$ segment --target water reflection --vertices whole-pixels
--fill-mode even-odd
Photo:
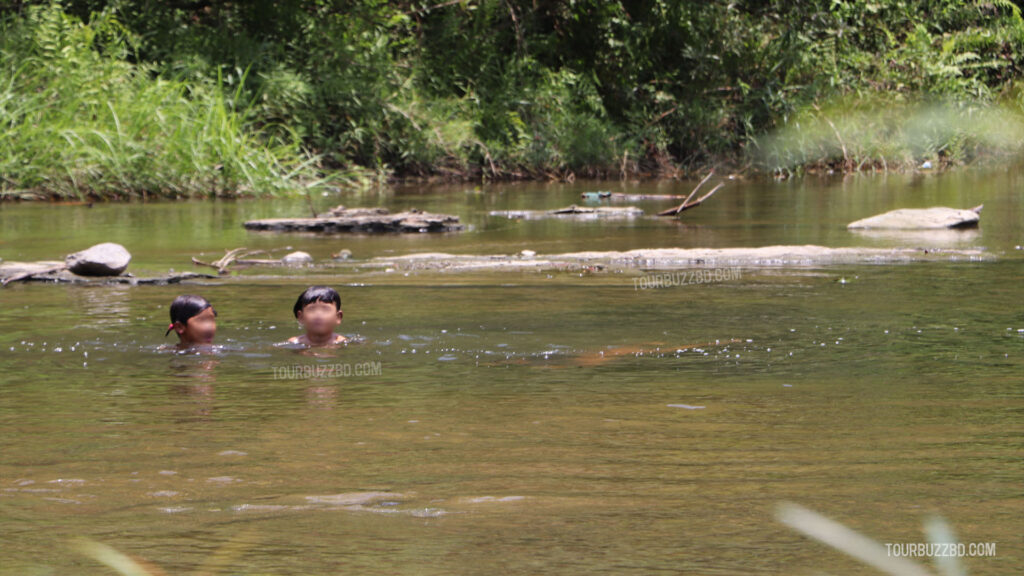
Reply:
[[[886,246],[952,248],[962,248],[976,245],[980,238],[980,232],[976,229],[907,230],[890,230],[852,229],[851,233],[859,237],[877,242]]]
[[[186,401],[192,412],[188,419],[178,421],[205,421],[210,419],[213,414],[215,403],[215,385],[217,381],[216,368],[222,363],[220,359],[192,355],[186,356],[181,350],[170,359],[169,370],[171,377],[181,381],[170,384],[172,394],[181,398]],[[206,354],[214,354],[214,350],[209,350]]]
[[[119,328],[129,324],[147,323],[149,319],[148,315],[134,316],[131,302],[133,294],[132,287],[124,285],[114,285],[110,286],[82,287],[78,289],[65,291],[71,309],[83,311],[85,323],[75,328],[105,329]]]

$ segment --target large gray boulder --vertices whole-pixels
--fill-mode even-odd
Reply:
[[[66,265],[72,273],[83,276],[117,276],[125,271],[131,260],[131,255],[123,245],[113,243],[100,243],[85,250],[68,255],[65,260]]]
[[[899,209],[853,222],[848,225],[848,229],[908,230],[963,228],[974,227],[978,225],[982,205],[969,210],[965,210],[943,207],[936,207],[924,209]]]

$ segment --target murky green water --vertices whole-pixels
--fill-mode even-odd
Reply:
[[[473,229],[457,236],[287,237],[245,232],[240,223],[248,218],[304,214],[305,201],[264,201],[78,206],[0,205],[0,256],[6,260],[51,259],[98,241],[118,241],[132,249],[135,274],[191,269],[189,257],[235,247],[304,249],[320,259],[347,247],[357,259],[416,251],[474,253],[817,243],[829,246],[888,246],[928,240],[857,236],[844,230],[845,222],[897,207],[986,205],[980,230],[939,241],[945,246],[984,247],[994,261],[742,270],[742,277],[708,284],[635,291],[630,273],[413,274],[257,271],[187,287],[75,287],[20,283],[0,292],[0,574],[113,573],[74,550],[70,539],[86,536],[153,563],[171,574],[615,574],[874,573],[838,553],[796,535],[772,519],[775,503],[789,499],[820,511],[886,543],[922,543],[921,521],[932,511],[946,516],[963,542],[997,542],[997,556],[964,559],[972,574],[1018,574],[1024,562],[1024,440],[1024,250],[1024,195],[1016,172],[965,172],[937,176],[856,178],[832,182],[735,183],[678,221],[516,222],[486,215],[491,210],[556,207],[577,201],[583,189],[685,194],[691,184],[592,184],[400,189],[384,196],[316,199],[319,206],[379,204],[459,213]],[[298,332],[290,308],[299,292],[314,280],[339,286],[346,311],[342,331],[366,341],[317,356],[272,346]],[[160,352],[170,299],[185,291],[205,294],[219,310],[219,355],[182,356]],[[644,354],[615,354],[613,347],[641,348]],[[650,213],[665,203],[638,203]]]

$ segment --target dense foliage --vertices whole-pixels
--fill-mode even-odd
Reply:
[[[110,191],[112,187],[159,192],[236,191],[253,193],[300,188],[325,170],[354,178],[361,173],[485,178],[607,176],[665,173],[722,163],[774,172],[824,165],[839,169],[909,165],[924,158],[959,163],[993,152],[1016,153],[1022,136],[1011,129],[992,139],[978,127],[1013,127],[1024,102],[1017,84],[1024,61],[1024,26],[1018,6],[1007,0],[763,0],[759,1],[579,0],[437,0],[387,2],[380,0],[68,0],[5,4],[0,53],[0,168],[6,190]],[[30,170],[20,164],[38,158],[52,167]]]

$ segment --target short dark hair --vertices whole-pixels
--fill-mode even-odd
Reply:
[[[186,323],[192,318],[208,308],[212,308],[212,304],[202,296],[185,294],[175,298],[170,307],[170,317],[172,324],[177,322]],[[216,316],[216,309],[213,314]]]
[[[293,315],[297,318],[299,312],[305,308],[306,306],[315,302],[321,302],[334,304],[335,308],[340,311],[341,307],[341,303],[340,296],[337,291],[332,288],[324,286],[311,286],[304,291],[298,298],[293,308]]]

